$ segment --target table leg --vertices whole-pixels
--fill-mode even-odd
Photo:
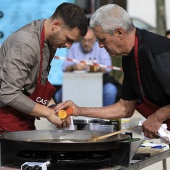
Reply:
[[[167,170],[167,166],[166,159],[163,159],[162,162],[163,166],[163,170]]]

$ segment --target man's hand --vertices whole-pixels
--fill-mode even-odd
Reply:
[[[87,70],[88,69],[88,65],[86,64],[81,63],[77,63],[77,64],[73,66],[73,70]]]
[[[163,107],[159,108],[156,112],[149,116],[147,120],[142,124],[142,131],[143,131],[145,136],[151,138],[159,137],[158,136],[158,131],[161,126],[165,120],[170,119],[170,104],[168,104]]]
[[[162,124],[163,123],[159,122],[154,114],[153,114],[149,116],[147,120],[143,122],[142,126],[142,130],[145,136],[151,139],[160,137],[158,135],[158,131]]]
[[[68,117],[67,117],[64,119],[62,119],[62,124],[57,126],[59,128],[63,128],[67,127],[71,125],[71,120],[70,116]]]
[[[43,105],[41,105],[37,103],[36,103],[35,107],[31,113],[29,114],[35,117],[43,117],[47,119],[53,124],[56,126],[59,125],[63,124],[62,123],[61,119],[56,115],[54,109],[49,108]]]
[[[76,116],[78,116],[79,110],[78,112],[79,108],[79,107],[70,100],[64,102],[57,104],[57,105],[54,109],[56,113],[60,110],[65,110],[70,107],[74,108],[73,109],[73,111],[71,115]]]
[[[56,115],[54,110],[53,109],[49,109],[51,110],[50,113],[46,118],[53,124],[57,126],[62,124],[62,120]]]

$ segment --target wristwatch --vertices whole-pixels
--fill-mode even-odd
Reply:
[[[56,107],[56,104],[53,104],[49,106],[47,107],[53,109]]]

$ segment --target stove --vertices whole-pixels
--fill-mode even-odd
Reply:
[[[34,162],[43,163],[48,162],[50,163],[46,166],[48,170],[58,170],[62,169],[63,170],[67,169],[71,170],[82,169],[80,170],[86,169],[97,170],[101,169],[118,168],[122,167],[127,169],[130,165],[130,161],[131,161],[134,154],[137,149],[142,141],[138,139],[127,139],[129,140],[115,142],[114,145],[117,145],[117,147],[113,149],[106,150],[79,151],[51,151],[53,150],[47,151],[49,150],[43,149],[46,151],[40,150],[35,150],[31,148],[27,149],[23,148],[19,146],[15,147],[11,146],[7,143],[3,142],[1,144],[1,166],[7,165],[14,164],[18,165],[19,169],[25,162]],[[34,170],[39,170],[37,165],[35,163],[35,169],[31,169]],[[29,170],[28,168],[26,169],[22,169],[25,170]]]

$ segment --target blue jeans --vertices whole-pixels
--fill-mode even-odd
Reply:
[[[103,90],[103,106],[107,106],[112,104],[116,102],[117,89],[115,85],[111,83],[106,83],[105,85],[104,83]],[[61,89],[57,91],[54,95],[54,101],[57,103],[61,103],[62,101],[62,87]]]
[[[117,92],[118,92],[117,88],[114,84],[110,83],[107,83],[103,85],[103,106],[107,106],[115,103],[116,101]]]
[[[61,103],[62,101],[62,88],[60,89],[55,93],[53,98],[56,103]]]

